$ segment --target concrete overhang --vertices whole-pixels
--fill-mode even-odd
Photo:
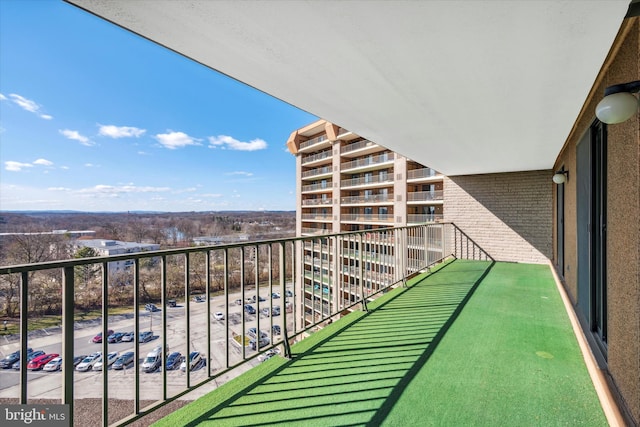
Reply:
[[[75,5],[235,79],[449,175],[549,169],[563,145],[591,89],[628,9],[629,0],[431,1],[253,1],[66,0]]]

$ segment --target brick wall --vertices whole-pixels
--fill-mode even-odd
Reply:
[[[455,223],[479,245],[497,260],[504,261],[533,263],[546,263],[552,255],[552,217],[553,213],[552,170],[534,171],[446,177],[444,181],[444,220]]]

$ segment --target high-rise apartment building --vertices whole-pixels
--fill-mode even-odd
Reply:
[[[360,239],[326,239],[323,235],[338,233],[394,227],[441,221],[443,211],[443,175],[432,169],[393,152],[386,148],[325,120],[318,120],[292,133],[287,143],[289,151],[296,156],[296,233],[300,236],[318,236],[318,240],[301,248],[297,268],[304,273],[305,323],[312,324],[317,314],[327,314],[335,308],[346,307],[363,292],[372,293],[395,282],[396,257],[391,248],[384,240],[373,242]],[[409,259],[416,271],[433,260],[433,256],[422,251]],[[339,263],[333,263],[333,257],[339,257]],[[340,265],[342,270],[337,271],[334,265]],[[360,283],[359,277],[364,277],[365,283]]]

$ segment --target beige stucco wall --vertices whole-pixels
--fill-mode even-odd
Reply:
[[[640,424],[640,114],[621,124],[607,126],[607,301],[608,343],[607,367],[618,398],[633,423]],[[614,47],[613,53],[605,65],[605,71],[600,76],[592,96],[586,104],[573,133],[556,162],[557,169],[563,165],[571,173],[576,171],[576,146],[595,118],[595,107],[601,98],[605,87],[640,79],[640,18],[634,18],[623,25],[622,37]],[[573,301],[577,301],[577,260],[576,193],[575,180],[569,180],[566,185],[565,202],[565,285]]]
[[[546,263],[552,255],[552,191],[551,170],[534,171],[446,177],[444,181],[444,220],[455,223],[489,254],[497,260],[504,261],[534,263]]]

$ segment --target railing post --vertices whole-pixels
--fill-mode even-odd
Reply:
[[[69,425],[73,427],[74,421],[74,367],[73,363],[74,355],[74,276],[74,267],[63,267],[63,274],[62,313],[62,359],[63,357],[62,370],[63,377],[62,382],[62,394],[63,404],[69,405]],[[24,346],[26,348],[26,340],[23,340]]]
[[[102,341],[101,345],[102,351],[102,369],[101,373],[102,381],[102,425],[106,427],[109,423],[108,422],[108,366],[107,362],[108,352],[108,280],[108,262],[102,262],[102,308],[101,312],[102,320]]]
[[[292,355],[290,347],[289,342],[287,327],[287,320],[286,297],[286,290],[284,299],[285,301],[285,306],[283,312],[283,326],[282,330],[284,341],[284,356],[290,359]],[[286,275],[282,273],[285,271],[285,243],[280,241],[279,266],[281,272],[280,277],[280,286],[281,290],[286,289]],[[293,297],[295,299],[295,293]]]
[[[363,245],[363,233],[359,233],[359,247],[358,245],[359,253],[359,269],[360,287],[360,291],[362,302],[362,309],[364,312],[368,312],[367,302],[364,291],[364,273],[363,258],[364,260],[363,254],[364,250]]]

